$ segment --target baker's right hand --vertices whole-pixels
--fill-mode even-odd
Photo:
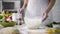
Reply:
[[[24,8],[21,8],[20,11],[20,13],[24,13]]]

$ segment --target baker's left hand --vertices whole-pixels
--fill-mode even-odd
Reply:
[[[44,12],[42,18],[43,16],[42,22],[44,22],[48,17],[48,13],[46,12]]]

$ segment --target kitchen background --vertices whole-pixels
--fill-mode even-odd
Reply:
[[[3,33],[6,34],[6,33],[9,33],[12,32],[12,34],[13,34],[13,30],[16,33],[16,32],[22,33],[22,34],[43,34],[43,33],[45,34],[48,33],[48,34],[53,34],[53,31],[54,33],[59,33],[60,34],[60,25],[59,24],[55,25],[55,24],[52,25],[52,24],[48,24],[48,23],[50,23],[50,22],[57,22],[58,23],[59,22],[60,23],[60,0],[56,0],[56,2],[50,13],[53,15],[48,14],[50,15],[50,18],[51,20],[47,21],[48,23],[44,23],[47,24],[47,25],[49,28],[46,29],[46,28],[41,26],[41,28],[37,27],[38,25],[36,27],[40,29],[35,29],[35,25],[34,26],[30,25],[31,27],[29,28],[29,26],[28,27],[29,29],[24,28],[25,27],[25,25],[22,26],[20,26],[22,22],[23,23],[23,20],[19,19],[22,16],[20,13],[13,13],[13,16],[11,16],[12,14],[11,13],[10,14],[7,12],[8,14],[4,14],[3,11],[7,10],[7,11],[16,12],[18,11],[19,12],[19,9],[22,7],[24,0],[0,0],[0,15],[3,14],[3,17],[4,19],[2,21],[0,21],[0,33]],[[19,31],[15,30],[15,28],[17,28]],[[9,20],[9,22],[7,21],[6,20],[8,19]],[[14,21],[11,21],[12,18]],[[7,27],[5,30],[4,27]],[[53,27],[53,29],[49,27]],[[14,21],[17,21],[17,23],[15,22]],[[1,16],[0,16],[0,19],[1,19]],[[6,19],[6,17],[8,18]],[[6,21],[5,23],[4,21]],[[11,29],[10,27],[12,27]],[[41,28],[43,28],[42,30]],[[39,25],[41,25],[39,24]],[[14,27],[16,27],[14,28]],[[33,29],[31,30],[31,29]],[[27,31],[27,30],[29,30]],[[17,19],[16,18],[17,18]],[[19,24],[20,23],[20,24]],[[17,24],[18,24],[18,25]],[[12,26],[13,26],[13,27]],[[2,28],[3,28],[3,29]],[[31,29],[30,29],[31,28]],[[26,29],[26,30],[25,30]],[[20,32],[19,32],[20,31]]]
[[[2,10],[6,10],[13,11],[17,11],[18,10],[22,7],[23,3],[24,0],[0,0],[0,12],[2,12]],[[50,18],[53,19],[48,22],[50,23],[50,21],[53,22],[53,21],[58,22],[60,22],[60,0],[56,0],[56,2],[54,6],[51,11],[52,14]],[[13,7],[14,8],[8,9],[5,7],[7,9],[2,8],[5,6],[3,6],[3,2],[14,2],[11,4],[14,4]]]

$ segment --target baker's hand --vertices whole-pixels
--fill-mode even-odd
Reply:
[[[21,8],[20,11],[20,13],[24,13],[24,8]]]
[[[43,18],[42,22],[44,22],[48,17],[48,13],[46,12],[43,13]]]

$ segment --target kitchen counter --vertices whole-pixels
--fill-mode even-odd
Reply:
[[[18,28],[21,33],[22,34],[47,34],[46,31],[46,29],[32,29],[34,30],[30,29],[26,28],[28,27],[16,25],[15,28],[16,26],[17,30]]]

